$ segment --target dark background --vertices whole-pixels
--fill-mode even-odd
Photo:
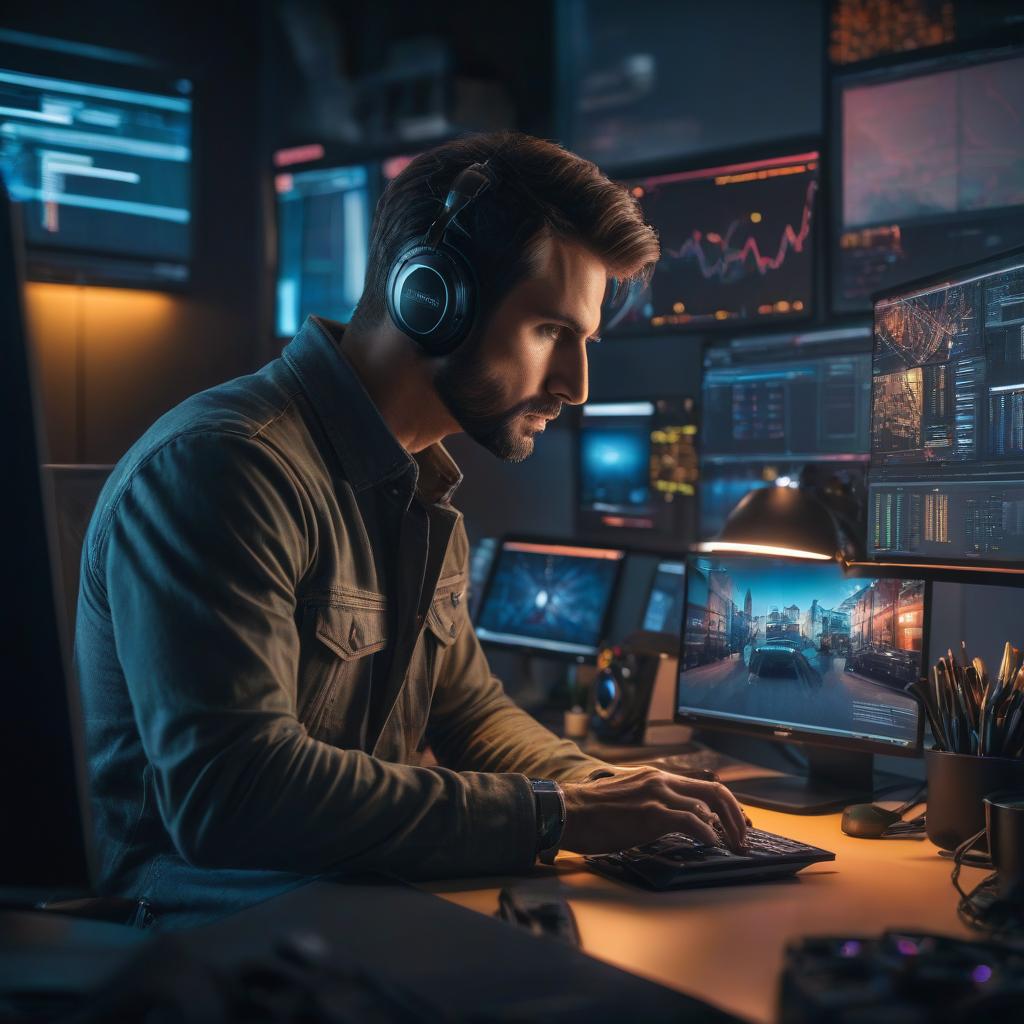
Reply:
[[[433,37],[471,97],[509,125],[561,140],[573,132],[609,156],[609,169],[626,154],[693,156],[711,148],[825,136],[827,32],[819,0],[680,2],[593,0],[590,20],[578,2],[448,3],[170,3],[81,2],[37,3],[4,15],[5,28],[113,47],[158,58],[194,79],[196,188],[193,282],[185,296],[30,282],[26,309],[37,349],[51,462],[113,463],[156,417],[193,392],[256,368],[280,351],[272,330],[273,283],[272,152],[279,147],[326,139],[354,147],[387,143],[386,134],[357,131],[361,113],[350,86],[395,66],[409,45]],[[467,475],[459,498],[472,538],[512,531],[568,536],[573,529],[572,435],[567,416],[541,439],[534,457],[520,466],[505,466],[460,437],[449,446]],[[638,117],[621,119],[611,143],[568,103],[574,58],[582,51],[615,70],[616,44],[629,51],[640,36],[663,57],[662,85],[679,118],[668,139]],[[591,396],[599,400],[699,393],[702,338],[691,336],[604,340],[591,359]],[[965,636],[974,652],[997,664],[1001,641],[1018,635],[1024,603],[1016,589],[935,586],[932,654]],[[1014,6],[975,4],[981,12]]]

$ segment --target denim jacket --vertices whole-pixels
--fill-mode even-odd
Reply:
[[[396,441],[337,344],[343,326],[313,317],[278,358],[258,372],[195,395],[159,419],[119,462],[99,497],[83,549],[76,643],[101,891],[147,900],[172,922],[184,923],[255,901],[316,875],[370,869],[408,878],[517,872],[528,868],[535,858],[535,811],[528,776],[581,779],[603,765],[548,732],[512,703],[492,675],[466,612],[468,543],[460,514],[449,503],[462,475],[439,443],[413,457]],[[428,743],[439,765],[419,765]]]

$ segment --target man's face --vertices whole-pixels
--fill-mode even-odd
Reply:
[[[597,333],[608,271],[601,261],[577,244],[550,237],[543,240],[533,262],[534,272],[511,289],[497,307],[482,333],[476,334],[440,365],[434,384],[453,417],[472,438],[505,461],[520,462],[532,454],[535,436],[559,413],[563,404],[585,403],[588,392],[587,344]]]

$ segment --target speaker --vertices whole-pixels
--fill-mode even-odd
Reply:
[[[678,674],[678,641],[673,635],[639,630],[626,638],[622,645],[606,648],[599,653],[593,688],[593,710],[590,729],[600,741],[628,744],[680,743],[690,740],[692,729],[674,722]]]

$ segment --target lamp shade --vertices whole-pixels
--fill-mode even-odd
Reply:
[[[699,545],[699,550],[706,552],[729,551],[771,554],[819,560],[848,558],[854,555],[849,538],[840,526],[832,512],[822,501],[803,488],[769,487],[750,491],[736,506],[727,519],[720,534],[715,539]]]

